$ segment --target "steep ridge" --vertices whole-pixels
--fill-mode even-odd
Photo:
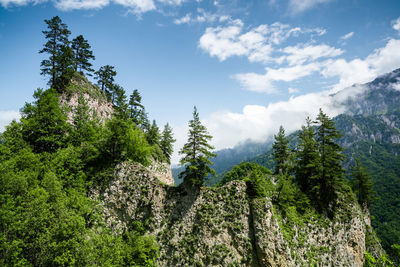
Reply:
[[[324,266],[362,266],[364,262],[364,255],[366,251],[379,258],[383,252],[370,225],[369,216],[362,211],[356,201],[343,196],[339,201],[341,205],[336,215],[332,220],[322,216],[302,218],[297,221],[283,218],[270,197],[253,199],[248,197],[246,183],[242,181],[233,181],[222,187],[216,188],[197,188],[184,184],[174,187],[163,184],[150,172],[138,164],[125,162],[116,167],[113,178],[105,191],[95,193],[103,201],[105,222],[118,233],[138,221],[142,222],[147,228],[147,233],[155,236],[160,247],[160,256],[157,263],[161,266],[299,266],[317,264]]]

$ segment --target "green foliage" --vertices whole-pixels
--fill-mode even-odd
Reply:
[[[173,144],[176,140],[173,138],[173,134],[172,129],[169,125],[168,122],[164,127],[162,134],[161,133],[160,147],[168,162],[169,162],[173,152]]]
[[[83,71],[88,71],[87,75],[91,76],[91,72],[95,71],[91,68],[92,64],[88,61],[90,60],[94,60],[95,58],[91,50],[90,51],[91,47],[86,39],[81,35],[78,36],[72,40],[71,47],[74,52],[75,66],[75,71],[78,71],[83,74]]]
[[[284,127],[280,126],[278,134],[278,135],[274,135],[275,141],[272,146],[273,150],[273,156],[276,163],[275,168],[274,174],[281,174],[286,175],[289,173],[290,163],[290,153],[288,145],[289,142],[285,135]]]
[[[263,173],[261,174],[267,175],[272,174],[270,170],[256,163],[242,162],[239,164],[234,166],[232,169],[225,173],[221,180],[219,184],[222,185],[234,180],[243,180],[249,176],[252,172]]]
[[[39,89],[35,92],[34,97],[37,100],[32,104],[26,104],[22,110],[22,135],[25,141],[27,141],[36,153],[45,152],[54,152],[58,149],[66,146],[68,142],[68,137],[67,133],[70,129],[70,126],[67,122],[67,118],[63,110],[61,109],[57,95],[54,89],[50,89],[45,91]]]
[[[152,145],[159,145],[160,141],[160,134],[159,129],[157,125],[155,120],[154,119],[151,125],[146,133],[146,138],[149,144]]]
[[[377,199],[376,198],[376,193],[373,189],[373,182],[371,178],[364,168],[361,164],[359,160],[357,158],[356,163],[356,164],[352,169],[351,173],[352,181],[351,180],[353,190],[356,194],[358,198],[358,201],[361,206],[364,206],[369,207],[371,202],[372,202]]]
[[[202,185],[204,181],[208,174],[215,174],[215,172],[209,165],[213,164],[210,160],[211,157],[217,156],[211,152],[213,148],[208,142],[211,140],[212,136],[208,134],[206,127],[201,124],[196,106],[195,108],[194,106],[193,119],[189,121],[189,128],[188,141],[178,153],[184,155],[180,160],[180,164],[185,166],[185,170],[180,174],[180,177],[192,184]]]
[[[49,84],[54,88],[61,89],[57,85],[57,81],[64,72],[66,68],[70,67],[70,63],[69,58],[71,54],[69,50],[69,43],[68,38],[70,34],[66,24],[62,23],[61,19],[57,16],[56,16],[49,20],[45,20],[48,30],[43,32],[47,41],[42,50],[39,51],[39,53],[44,53],[49,54],[49,59],[44,59],[41,63],[41,74],[50,76]]]
[[[114,66],[109,65],[101,66],[99,70],[95,72],[95,80],[96,78],[101,89],[106,95],[110,95],[114,82],[114,78],[117,74],[115,70],[114,71]]]

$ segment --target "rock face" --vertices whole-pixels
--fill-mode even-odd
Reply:
[[[246,182],[234,181],[220,188],[196,188],[185,184],[175,187],[161,183],[152,172],[138,164],[122,163],[115,170],[114,177],[110,182],[108,188],[100,195],[104,206],[104,217],[107,225],[118,232],[128,227],[134,221],[145,222],[149,234],[155,235],[160,248],[160,256],[157,263],[161,266],[326,266],[363,266],[364,254],[367,250],[374,255],[379,256],[382,250],[369,225],[369,219],[355,202],[349,202],[339,208],[344,211],[331,220],[322,216],[297,222],[284,220],[274,206],[269,198],[259,199],[248,199]]]

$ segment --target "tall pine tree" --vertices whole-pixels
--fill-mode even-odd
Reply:
[[[351,173],[352,180],[351,181],[352,187],[357,196],[359,204],[368,208],[371,203],[376,200],[376,193],[373,189],[373,182],[370,176],[363,166],[362,166],[361,162],[357,159],[356,161],[356,165],[352,168]]]
[[[96,78],[101,89],[106,95],[110,96],[113,84],[114,84],[114,78],[117,74],[114,68],[115,67],[110,65],[101,66],[99,70],[95,72],[95,80]]]
[[[295,174],[296,180],[299,185],[304,192],[311,193],[310,195],[315,195],[314,186],[318,184],[318,179],[320,172],[320,158],[317,143],[315,139],[315,131],[313,127],[311,119],[307,117],[305,126],[302,126],[302,130],[298,133],[299,142],[297,146],[296,154],[297,162],[295,169]]]
[[[194,106],[193,119],[189,121],[189,126],[188,141],[178,153],[183,155],[180,161],[180,164],[185,165],[185,170],[179,176],[184,179],[184,182],[186,182],[197,185],[202,185],[204,181],[208,174],[212,174],[215,175],[215,171],[209,166],[213,163],[209,159],[216,156],[216,155],[210,151],[214,148],[208,143],[212,138],[212,136],[208,134],[206,127],[202,125],[200,121],[196,106],[195,108]]]
[[[290,153],[288,145],[289,142],[285,135],[284,127],[280,126],[278,134],[274,136],[275,140],[272,147],[273,147],[273,156],[276,163],[274,174],[282,174],[284,175],[288,174],[289,170]]]
[[[161,149],[163,152],[163,153],[168,160],[169,163],[170,161],[170,159],[173,152],[173,144],[176,140],[173,137],[172,129],[169,125],[168,122],[164,127],[161,137],[160,144]]]
[[[49,54],[49,58],[42,60],[41,65],[41,74],[50,76],[49,84],[54,88],[56,88],[56,82],[60,72],[60,57],[64,52],[64,60],[66,55],[65,47],[68,47],[69,43],[68,39],[70,32],[67,27],[58,16],[56,16],[49,20],[45,20],[48,30],[44,31],[43,32],[47,41],[44,45],[43,49],[38,52],[43,53]]]
[[[91,52],[91,47],[86,39],[81,35],[78,36],[72,40],[71,47],[73,49],[75,62],[75,71],[79,71],[82,75],[84,70],[85,71],[87,72],[87,75],[91,76],[91,72],[93,72],[92,65],[89,60],[94,60],[95,58],[92,51]]]
[[[333,121],[320,109],[319,115],[317,117],[318,128],[317,135],[318,150],[320,155],[321,167],[319,177],[319,184],[316,186],[319,193],[320,204],[322,208],[327,208],[330,204],[334,204],[333,202],[336,198],[336,194],[344,180],[344,170],[342,166],[342,163],[344,159],[344,155],[342,154],[343,148],[335,142],[342,136],[340,133],[335,127]]]

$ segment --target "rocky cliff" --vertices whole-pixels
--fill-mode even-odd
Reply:
[[[162,266],[363,266],[365,252],[368,251],[378,258],[383,252],[370,225],[369,216],[362,212],[355,200],[344,200],[333,220],[322,216],[306,215],[302,218],[284,218],[269,198],[253,199],[248,198],[246,182],[240,181],[233,181],[222,187],[216,188],[198,188],[183,184],[178,187],[169,186],[161,182],[152,172],[138,164],[125,162],[117,166],[114,175],[106,189],[95,194],[102,199],[105,221],[116,232],[126,229],[135,221],[140,221],[146,225],[148,233],[155,236],[160,247],[160,256],[157,263]]]

